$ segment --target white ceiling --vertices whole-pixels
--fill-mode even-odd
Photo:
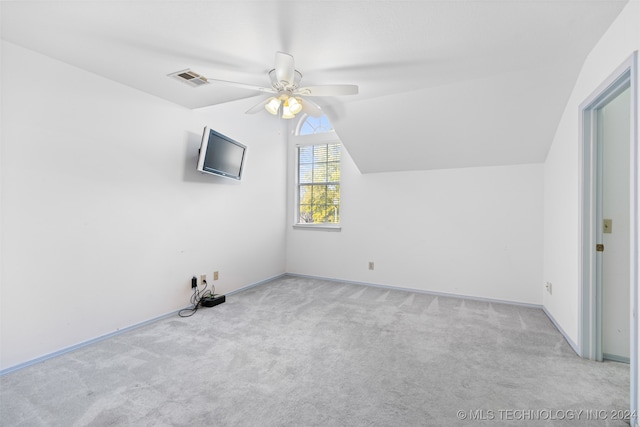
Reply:
[[[322,106],[360,170],[364,173],[514,164],[543,162],[584,58],[626,4],[626,0],[561,0],[337,1],[146,1],[1,1],[2,39],[192,109],[251,97],[229,105],[241,114],[266,96],[256,91],[213,84],[195,89],[166,76],[170,73],[189,68],[211,78],[263,86],[270,84],[266,73],[273,67],[275,50],[290,52],[303,76],[302,85],[358,84],[359,95],[314,99]],[[252,116],[242,116],[248,124],[260,122]]]

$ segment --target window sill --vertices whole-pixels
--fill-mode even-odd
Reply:
[[[341,231],[341,226],[338,224],[294,224],[292,228],[297,229],[324,231],[330,231],[337,232]]]

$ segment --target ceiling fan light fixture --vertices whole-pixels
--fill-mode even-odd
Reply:
[[[294,97],[290,97],[288,100],[288,105],[290,112],[294,115],[299,113],[302,109],[302,100],[299,98]]]
[[[258,92],[274,94],[272,96],[262,100],[247,110],[245,114],[256,114],[264,109],[272,115],[288,119],[294,118],[299,113],[303,112],[317,118],[323,114],[320,107],[312,101],[305,98],[303,103],[302,97],[309,96],[330,96],[353,95],[358,94],[358,86],[349,84],[310,86],[300,87],[302,73],[295,69],[293,56],[285,52],[277,51],[275,61],[275,68],[268,71],[271,87],[267,87],[216,79],[210,79],[188,70],[175,73],[181,79],[187,81],[193,81],[199,76],[203,83],[216,82],[236,87],[253,90]]]
[[[265,108],[269,113],[273,115],[277,115],[281,103],[280,99],[275,97],[271,97],[265,106]]]
[[[282,118],[285,119],[290,119],[295,117],[295,115],[291,110],[290,106],[289,105],[289,99],[286,99],[283,105],[282,114]]]

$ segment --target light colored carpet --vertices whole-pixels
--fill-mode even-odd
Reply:
[[[288,276],[230,296],[222,306],[201,309],[191,318],[171,317],[0,377],[0,421],[3,426],[317,426],[526,425],[626,426],[626,422],[613,420],[615,410],[626,411],[629,407],[629,365],[613,362],[592,362],[578,358],[540,309]]]

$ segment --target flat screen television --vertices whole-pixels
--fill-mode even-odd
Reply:
[[[237,180],[241,180],[247,147],[244,145],[226,136],[219,133],[207,126],[205,126],[203,134],[198,159],[197,170],[203,172]]]

